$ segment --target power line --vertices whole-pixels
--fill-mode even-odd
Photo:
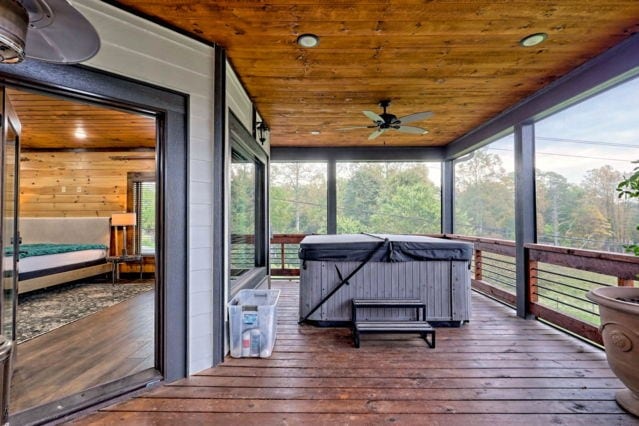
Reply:
[[[594,145],[605,146],[629,148],[639,148],[639,144],[628,144],[611,142],[599,141],[584,140],[580,139],[564,138],[548,137],[536,136],[535,139],[539,140],[574,143]]]
[[[580,155],[568,154],[552,153],[550,152],[536,151],[536,154],[565,157],[576,158],[580,158],[598,160],[613,161],[620,162],[629,163],[633,160],[627,159],[621,159],[600,157],[584,156]],[[500,151],[513,152],[513,149],[499,148],[486,148],[486,150]]]

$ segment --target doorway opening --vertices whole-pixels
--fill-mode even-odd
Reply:
[[[15,327],[16,353],[10,400],[11,415],[61,400],[144,371],[156,371],[158,378],[158,285],[156,281],[157,153],[157,117],[14,88],[6,88],[7,98],[21,123],[17,162],[16,186],[19,240],[17,267],[16,316]]]

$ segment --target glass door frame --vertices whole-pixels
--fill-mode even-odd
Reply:
[[[11,128],[15,135],[15,140],[13,166],[13,191],[14,195],[13,204],[13,216],[12,220],[13,224],[12,234],[10,240],[13,249],[12,264],[12,291],[11,324],[11,340],[15,342],[16,330],[16,314],[18,294],[18,275],[20,235],[19,230],[19,169],[21,124],[7,96],[5,88],[1,87],[2,97],[2,141],[0,161],[2,172],[0,187],[0,208],[2,212],[2,220],[0,224],[0,235],[2,235],[4,241],[5,223],[5,219],[4,215],[6,210],[5,202],[6,170],[4,170],[7,158],[6,142],[9,136],[9,129]],[[0,324],[2,333],[4,336],[5,324],[5,310],[4,283],[5,265],[4,260],[1,269],[3,276],[3,297],[0,306]],[[13,353],[14,358],[17,350],[14,345]]]

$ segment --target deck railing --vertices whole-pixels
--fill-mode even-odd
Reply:
[[[299,276],[300,272],[300,262],[298,255],[299,244],[306,234],[274,234],[270,242],[271,276]]]
[[[529,287],[528,298],[530,314],[597,343],[603,344],[598,328],[600,324],[598,306],[586,298],[586,293],[595,288],[603,286],[634,286],[639,272],[639,258],[623,254],[536,244],[526,244],[525,251]],[[474,243],[473,274],[472,285],[475,289],[510,305],[515,305],[515,245],[514,241],[446,234],[445,238],[467,241]]]
[[[598,328],[600,324],[598,307],[584,296],[589,290],[603,286],[638,286],[639,258],[631,255],[528,243],[525,248],[529,288],[528,297],[530,314],[597,343],[603,343]],[[447,234],[441,237],[474,243],[474,254],[472,264],[472,288],[512,306],[516,304],[515,241]],[[275,234],[271,240],[271,275],[276,276],[299,276],[300,263],[297,255],[300,241],[304,238],[304,234]]]

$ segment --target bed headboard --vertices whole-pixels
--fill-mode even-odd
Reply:
[[[109,246],[110,240],[110,217],[40,217],[36,218],[22,217],[20,220],[20,233],[23,244],[36,243],[69,243],[92,244],[103,244]]]

